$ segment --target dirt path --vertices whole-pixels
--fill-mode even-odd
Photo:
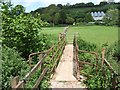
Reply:
[[[55,73],[51,81],[50,80],[51,86],[49,87],[54,88],[85,88],[86,87],[84,83],[83,85],[82,79],[81,82],[77,81],[77,80],[73,75],[73,44],[69,44],[65,46],[65,49],[62,56],[57,68]]]

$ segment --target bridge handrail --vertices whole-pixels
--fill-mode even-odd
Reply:
[[[114,74],[114,77],[113,77],[112,88],[114,88],[115,89],[117,84],[118,84],[119,81],[118,81],[118,78],[115,77],[119,76],[118,73],[113,69],[113,67],[110,65],[110,63],[105,59],[105,49],[104,48],[102,49],[102,62],[101,62],[102,71],[103,71],[103,66],[105,62],[105,64],[109,69],[111,71],[111,73],[113,73]],[[96,56],[96,65],[95,66],[96,66],[96,73],[98,68],[98,53],[97,52],[93,52],[93,51],[79,50],[79,48],[78,48],[78,44],[77,44],[77,37],[76,37],[76,34],[74,36],[75,57],[76,57],[76,61],[78,63],[78,66],[80,64],[78,59],[78,52],[83,52],[83,53],[90,53],[90,54],[94,54]],[[90,65],[89,63],[85,63]],[[105,73],[105,72],[102,72],[102,73]],[[79,69],[79,68],[78,68]],[[79,71],[79,70],[78,70]],[[116,81],[117,81],[117,82]]]
[[[52,72],[54,69],[56,65],[56,62],[59,60],[60,56],[61,55],[56,55],[58,52],[59,51],[63,52],[64,46],[65,48],[66,41],[65,37],[63,34],[60,40],[59,40],[57,44],[52,46],[49,50],[43,51],[44,52],[33,53],[29,55],[29,60],[28,59],[30,66],[31,64],[30,60],[31,61],[33,56],[38,55],[44,54],[45,55],[41,58],[39,58],[39,62],[38,60],[37,64],[35,64],[33,68],[28,72],[22,80],[18,81],[15,81],[14,78],[12,84],[13,82],[12,86],[13,84],[12,88],[18,89],[19,88],[23,88],[25,83],[26,83],[27,78],[28,78],[34,74],[36,70],[40,67],[40,69],[42,64],[43,66],[44,60],[50,53],[51,50],[53,54],[51,60],[50,58],[50,62],[55,56],[57,58],[53,60],[55,60],[55,61],[52,68],[50,72]],[[39,84],[43,78],[44,74],[45,75],[49,68],[46,66],[47,67],[43,68],[41,75],[39,77],[33,87],[33,88],[37,88]],[[57,49],[54,53],[54,49],[56,47]]]

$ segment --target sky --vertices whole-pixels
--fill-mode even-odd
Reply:
[[[76,3],[80,3],[85,2],[83,3],[92,2],[95,4],[98,4],[102,1],[104,0],[11,0],[12,4],[15,6],[19,4],[24,6],[26,10],[26,12],[29,12],[35,10],[40,7],[46,7],[50,5],[51,4],[57,4],[55,5],[59,4],[66,5],[64,4],[70,3],[71,5]],[[120,0],[113,0],[116,2],[120,1]]]

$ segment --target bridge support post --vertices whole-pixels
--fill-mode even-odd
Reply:
[[[15,88],[19,81],[19,77],[18,76],[14,77],[11,81],[11,85],[12,89],[16,89]]]

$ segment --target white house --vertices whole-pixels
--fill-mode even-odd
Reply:
[[[97,11],[99,12],[91,12],[91,16],[92,16],[94,20],[102,20],[105,15],[106,14],[102,11]]]

